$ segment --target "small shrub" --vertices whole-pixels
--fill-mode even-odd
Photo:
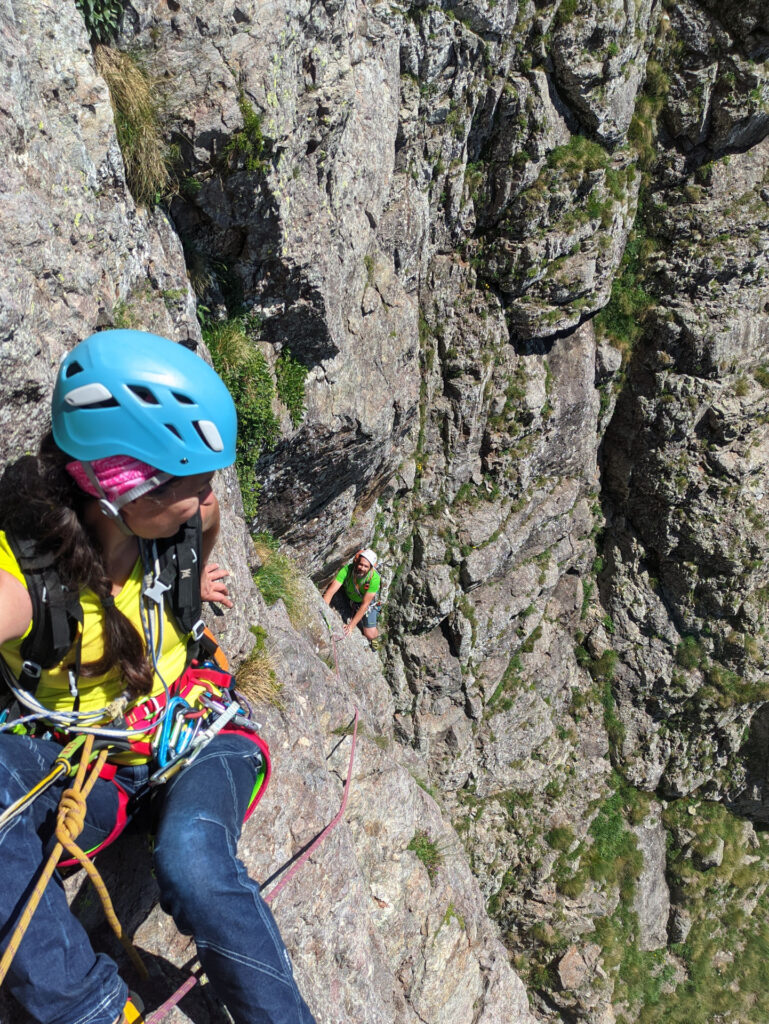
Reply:
[[[609,337],[627,359],[633,347],[643,332],[644,319],[655,302],[645,289],[645,261],[649,253],[650,245],[641,231],[633,231],[628,241],[618,274],[613,282],[609,303],[596,315],[595,324],[599,334]]]
[[[140,328],[140,323],[133,309],[123,300],[118,300],[114,305],[112,313],[112,319],[114,327],[123,329]]]
[[[266,358],[253,344],[249,334],[252,326],[246,315],[223,321],[210,322],[204,319],[202,334],[211,354],[214,366],[231,393],[238,412],[237,467],[246,518],[252,520],[256,514],[259,487],[255,475],[255,465],[261,453],[273,445],[279,434],[279,423],[272,409],[275,387]]]
[[[105,43],[115,37],[122,16],[124,5],[124,0],[75,0],[76,6],[82,15],[89,33],[92,43]]]
[[[588,666],[588,670],[593,679],[597,682],[610,683],[614,677],[617,663],[619,659],[616,651],[608,649],[603,652],[599,658],[594,660]]]
[[[566,26],[571,22],[575,15],[577,6],[577,0],[563,0],[558,8],[555,19],[555,23],[557,27],[562,27]]]
[[[284,348],[278,357],[275,368],[276,372],[277,390],[278,396],[288,410],[291,421],[295,428],[300,424],[306,411],[305,400],[305,381],[309,371],[307,366],[293,356],[289,350]]]
[[[443,858],[436,842],[430,838],[427,832],[423,830],[417,830],[406,848],[414,853],[419,860],[423,863],[427,871],[429,879],[433,881]]]
[[[566,852],[570,849],[574,842],[575,838],[574,832],[567,826],[556,826],[548,831],[545,836],[545,840],[551,848],[562,852]]]
[[[97,45],[94,50],[94,57],[97,68],[108,86],[115,119],[116,133],[123,157],[127,184],[137,204],[151,205],[157,202],[168,189],[170,178],[168,148],[161,129],[160,114],[155,83],[133,56],[103,45]]]
[[[265,173],[268,165],[265,158],[268,153],[268,147],[262,133],[261,120],[261,115],[257,113],[243,91],[238,96],[238,103],[243,119],[243,128],[233,134],[224,149],[224,153],[228,163],[233,157],[242,159],[247,171]]]
[[[675,657],[677,664],[683,668],[688,669],[694,669],[702,666],[704,657],[703,649],[701,645],[694,636],[689,635],[684,637],[677,646]]]

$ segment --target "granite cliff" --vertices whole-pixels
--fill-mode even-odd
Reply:
[[[250,342],[271,396],[269,427],[218,485],[226,515],[218,558],[230,568],[237,605],[217,629],[233,659],[247,658],[256,625],[283,685],[279,701],[259,709],[275,756],[275,780],[243,842],[244,859],[266,879],[334,815],[342,790],[353,707],[360,709],[363,732],[346,821],[274,904],[309,1002],[322,1024],[439,1021],[443,1024],[769,1021],[761,973],[769,940],[766,893],[769,729],[766,626],[769,426],[769,14],[761,0],[445,0],[441,3],[139,1],[98,7],[120,13],[109,39],[70,1],[6,0],[0,7],[0,136],[5,157],[0,210],[0,405],[7,460],[35,446],[59,355],[99,326],[139,326],[200,347],[232,322]],[[340,646],[338,673],[330,634],[339,627],[316,593],[354,550],[372,542],[387,566],[386,647],[379,658],[357,636]],[[109,66],[126,52],[152,83],[170,179],[150,195],[137,191]],[[159,1003],[194,954],[154,905],[151,881],[117,854],[104,857],[138,944],[150,954]],[[250,532],[272,534],[307,579],[291,615],[259,594]],[[202,986],[170,1020],[225,1020]],[[108,942],[77,876],[72,899],[101,942]],[[285,367],[300,364],[299,395],[280,386]],[[416,835],[429,839],[436,861],[419,856]],[[24,1019],[0,997],[4,1021]]]

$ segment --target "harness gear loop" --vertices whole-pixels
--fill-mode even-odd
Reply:
[[[87,798],[107,758],[108,750],[104,749],[99,752],[90,775],[86,781],[85,777],[90,761],[94,738],[88,734],[83,745],[83,751],[73,785],[61,795],[55,834],[57,841],[12,934],[11,938],[0,962],[0,986],[4,980],[45,889],[53,874],[63,849],[67,850],[86,870],[98,893],[107,919],[142,978],[148,978],[147,971],[138,953],[123,929],[116,915],[106,887],[97,869],[75,842],[83,828]],[[57,760],[57,766],[62,759],[61,755]]]

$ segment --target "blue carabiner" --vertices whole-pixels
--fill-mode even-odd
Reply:
[[[167,704],[157,742],[157,760],[160,767],[164,767],[168,760],[178,752],[178,747],[174,750],[174,745],[171,741],[172,733],[176,731],[174,728],[181,712],[185,710],[191,710],[191,705],[182,697],[172,697]],[[175,737],[176,744],[178,742],[181,726]],[[172,749],[169,756],[169,748]]]

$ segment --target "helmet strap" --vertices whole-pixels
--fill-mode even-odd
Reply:
[[[146,494],[172,479],[172,475],[164,472],[159,471],[154,475],[113,500],[112,504],[118,511],[132,501]]]
[[[90,462],[81,459],[81,464],[89,480],[100,495],[98,504],[101,513],[114,522],[128,535],[132,535],[132,532],[123,519],[121,510],[125,505],[167,482],[172,478],[171,474],[159,471],[151,477],[123,494],[112,499],[108,498],[93,470]]]

